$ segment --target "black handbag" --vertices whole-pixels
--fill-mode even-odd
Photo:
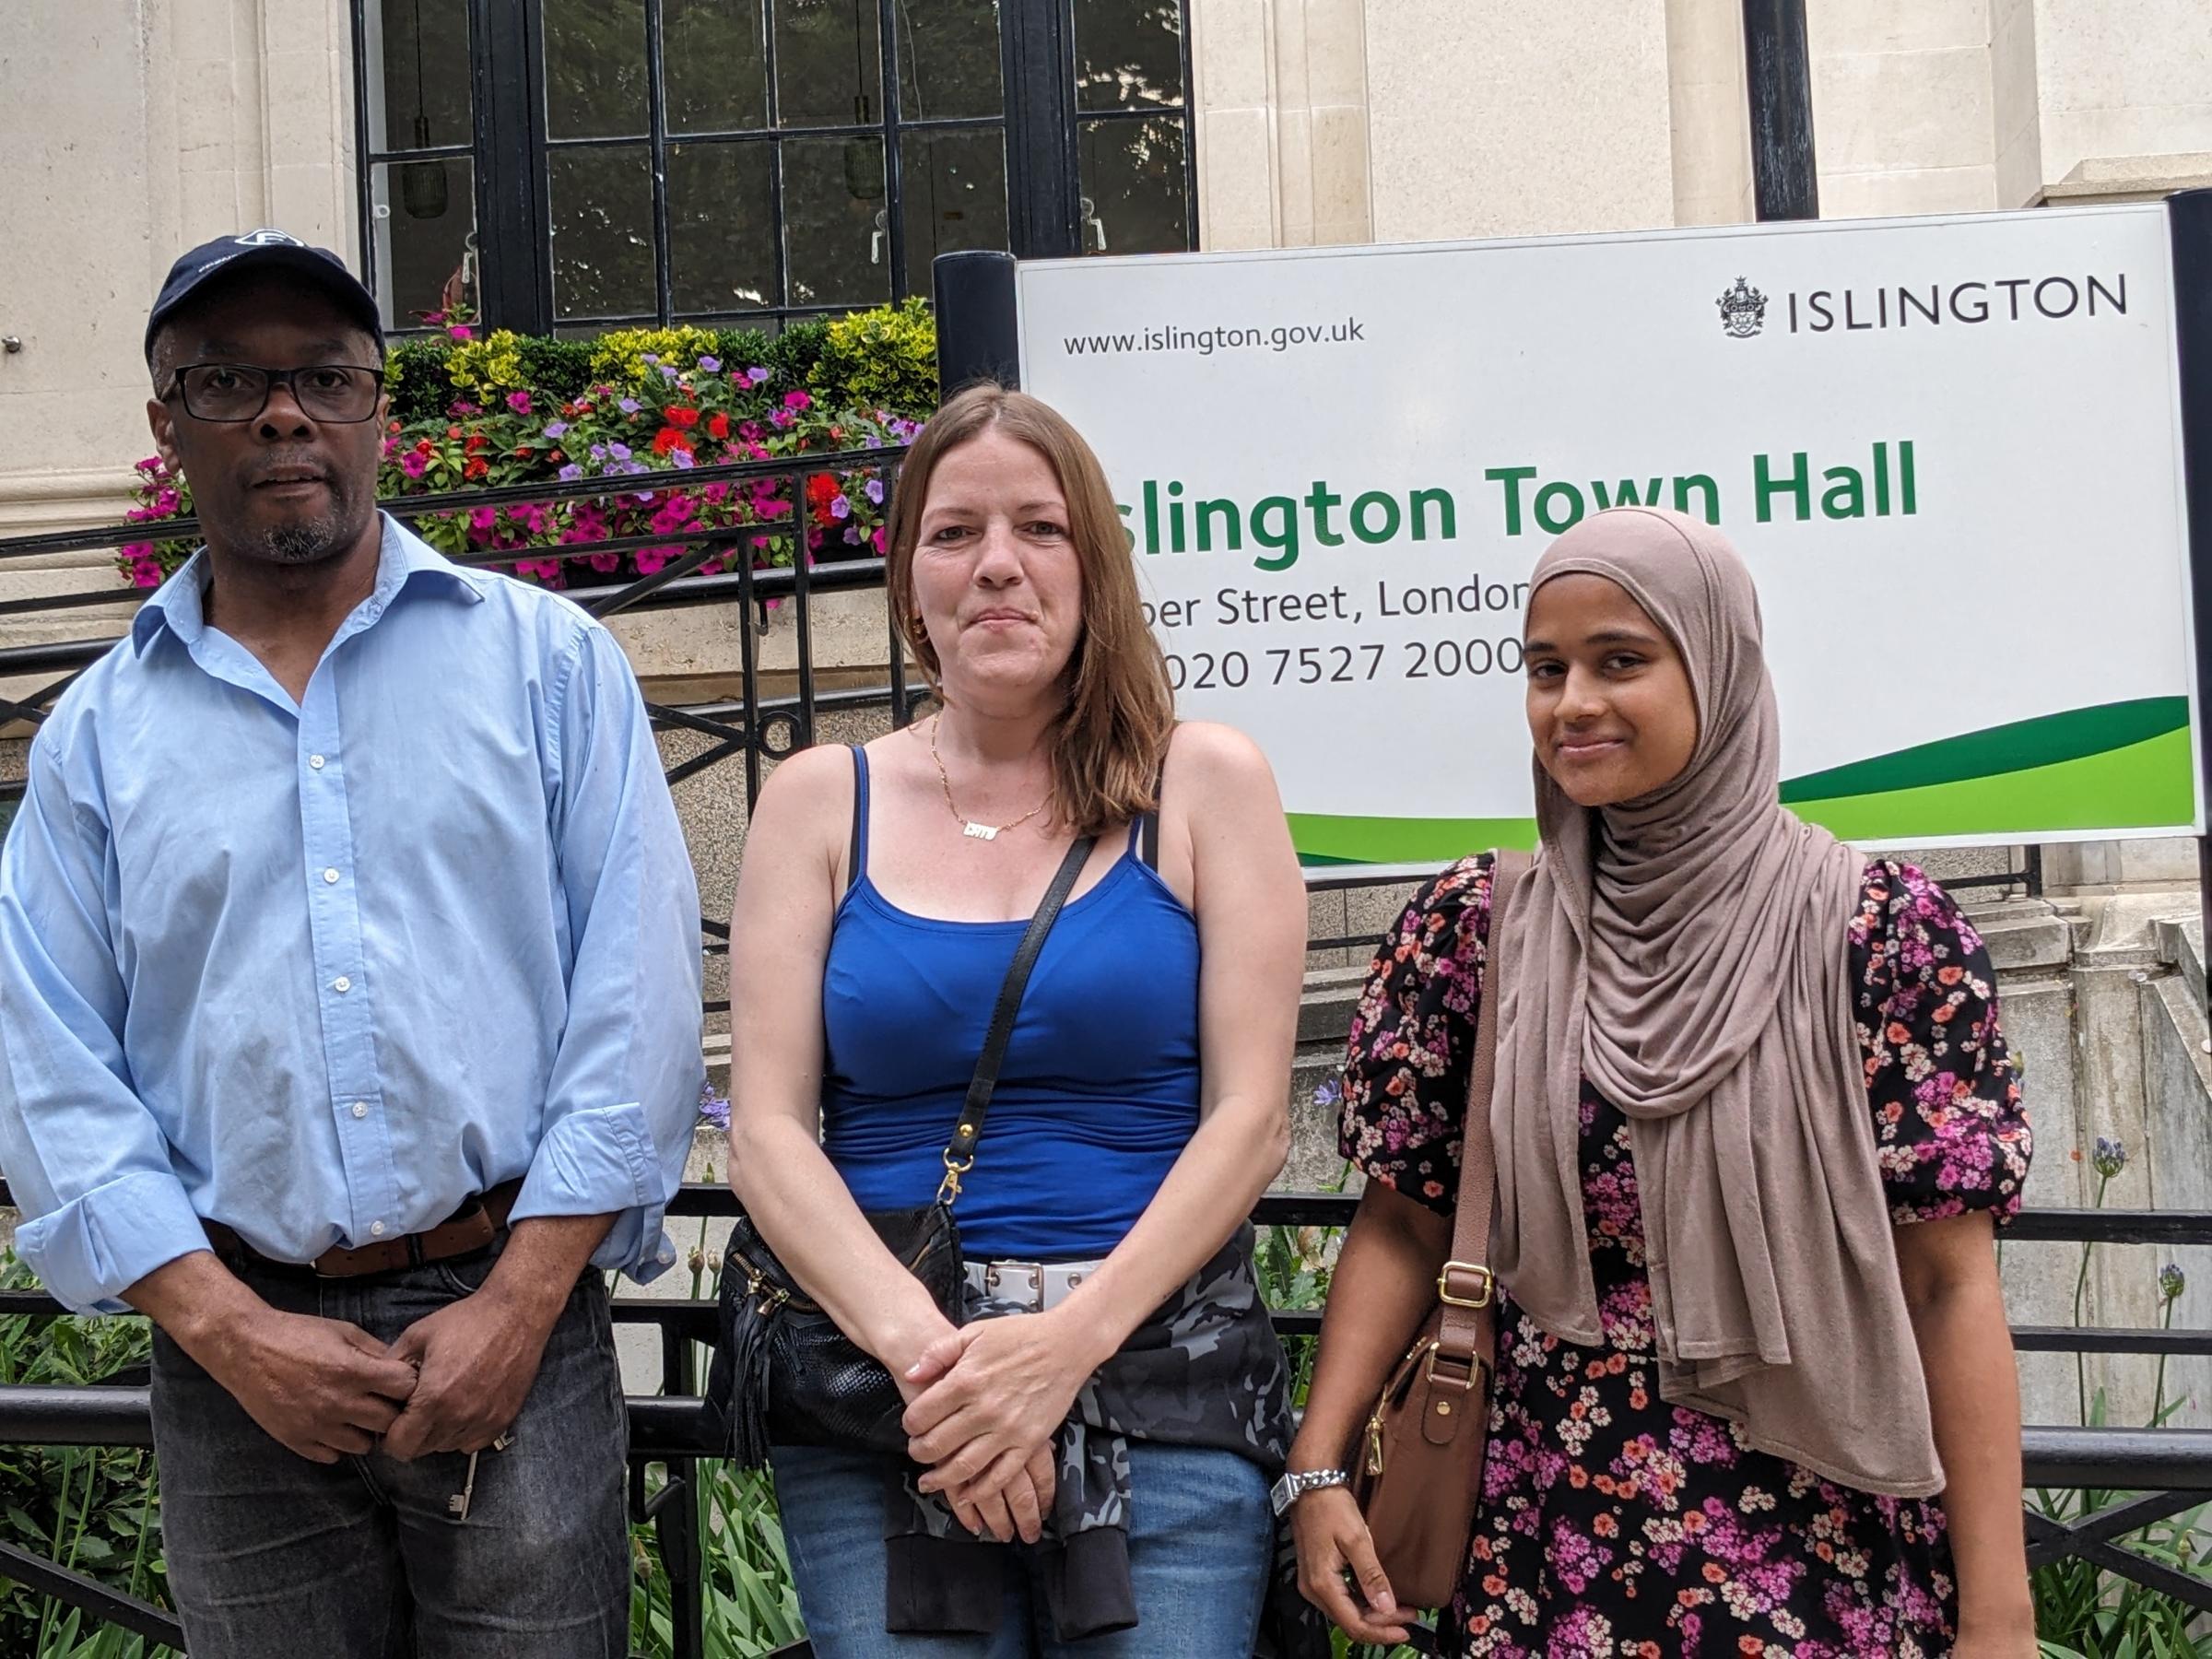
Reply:
[[[900,1425],[906,1403],[885,1366],[856,1345],[796,1284],[741,1208],[724,1249],[720,1286],[719,1335],[707,1393],[708,1415],[727,1457],[745,1468],[762,1466],[773,1443],[863,1449],[904,1457],[909,1439]],[[953,1211],[970,1169],[1027,982],[1045,940],[1096,842],[1084,836],[1070,847],[1021,939],[1006,976],[954,1135],[943,1154],[945,1175],[933,1203],[865,1217],[891,1253],[925,1285],[935,1303],[955,1325],[963,1323],[965,1266]]]

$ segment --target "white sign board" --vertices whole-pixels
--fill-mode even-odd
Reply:
[[[1425,864],[1534,836],[1518,638],[1528,571],[1555,535],[1604,505],[1656,500],[1719,524],[1756,572],[1783,715],[1785,801],[1853,841],[1912,846],[2201,831],[2171,262],[2164,208],[2152,205],[1909,221],[1806,224],[1529,241],[1026,263],[1018,276],[1024,385],[1070,417],[1106,463],[1186,717],[1223,720],[1258,739],[1275,764],[1300,853],[1312,863]]]

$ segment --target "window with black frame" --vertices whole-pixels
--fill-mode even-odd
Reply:
[[[394,330],[471,318],[488,304],[491,324],[571,334],[674,320],[767,324],[930,292],[930,262],[941,252],[1010,246],[1008,152],[1069,139],[1039,132],[1003,84],[1002,14],[1052,0],[537,0],[530,63],[480,62],[494,44],[470,37],[471,0],[356,0],[364,150],[364,223],[372,279]],[[1188,125],[1186,0],[1062,0],[1053,26],[1071,88],[1082,250],[1140,253],[1194,246],[1194,172]],[[477,144],[483,130],[531,133],[532,170],[484,182],[512,159]],[[532,270],[535,282],[483,287],[484,266]],[[488,112],[472,107],[472,87],[526,108]],[[510,216],[475,213],[479,193]]]

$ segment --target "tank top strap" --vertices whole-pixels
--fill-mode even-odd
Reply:
[[[1165,763],[1163,759],[1155,784],[1155,807],[1149,811],[1139,815],[1131,825],[1129,852],[1138,856],[1144,865],[1157,871],[1159,866],[1159,822],[1161,805],[1163,801]]]
[[[848,892],[865,877],[869,809],[869,770],[865,748],[858,745],[849,746],[854,763],[854,791],[848,872]]]

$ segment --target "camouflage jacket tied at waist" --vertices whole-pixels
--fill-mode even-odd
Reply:
[[[1080,1390],[1059,1439],[1057,1488],[1042,1541],[1028,1547],[1048,1556],[1041,1578],[1056,1638],[1070,1641],[1133,1627],[1138,1622],[1127,1557],[1131,1440],[1230,1452],[1258,1465],[1272,1482],[1284,1466],[1294,1425],[1286,1358],[1259,1292],[1253,1264],[1253,1230],[1246,1224],[1098,1371]],[[893,1465],[887,1487],[887,1630],[902,1633],[992,1633],[1003,1605],[1006,1546],[978,1540],[962,1529],[938,1498],[915,1491],[916,1466]],[[1327,1627],[1297,1593],[1295,1556],[1284,1525],[1277,1530],[1274,1574],[1254,1653],[1265,1659],[1302,1659],[1329,1653]],[[967,1319],[1021,1315],[1025,1310],[970,1289]]]

